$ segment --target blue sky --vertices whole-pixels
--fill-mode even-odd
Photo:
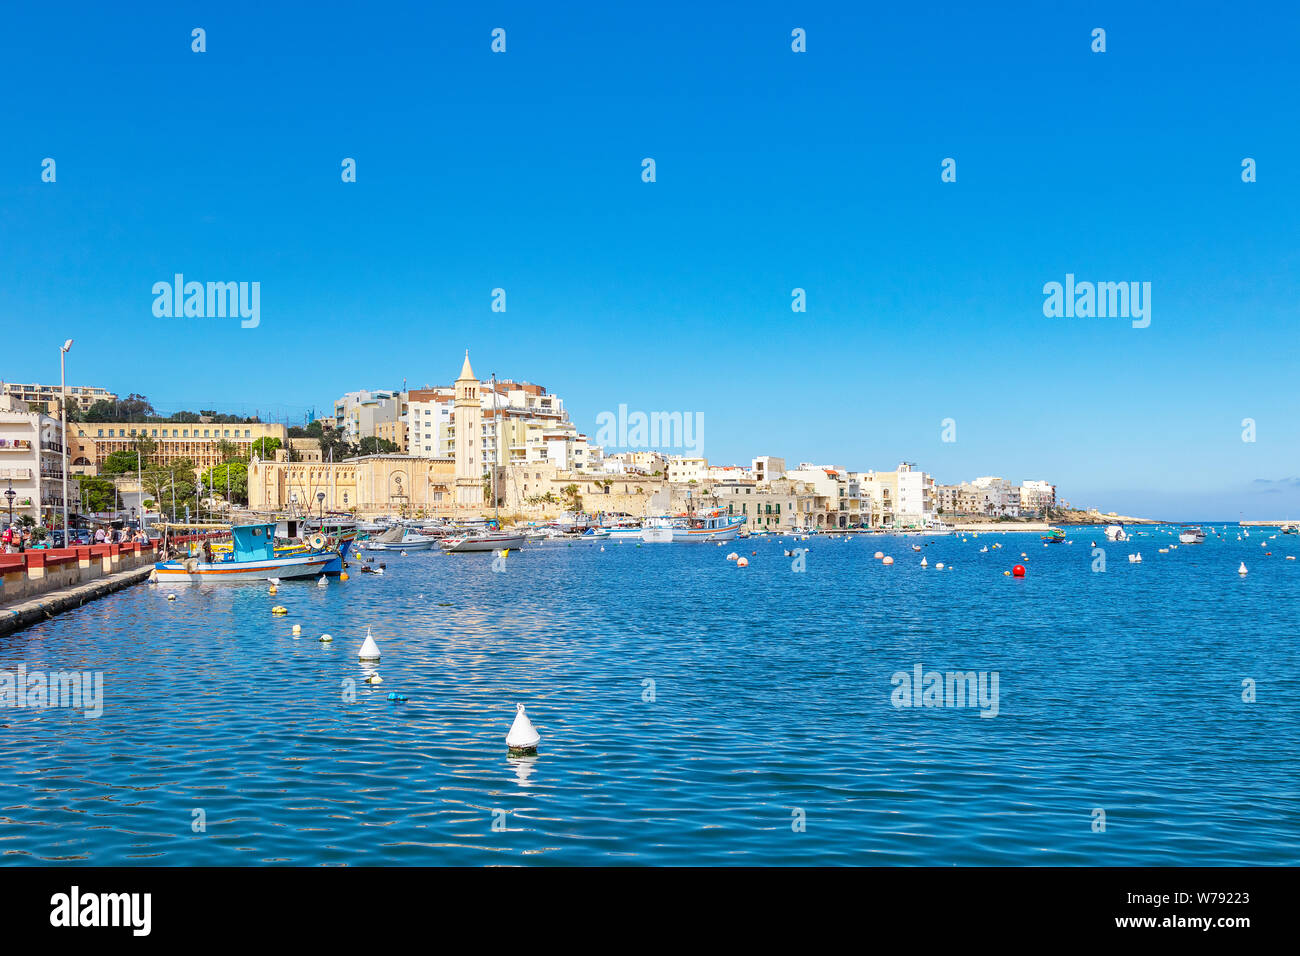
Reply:
[[[707,457],[720,463],[765,454],[879,470],[912,459],[945,483],[987,474],[1051,479],[1072,502],[1174,518],[1300,517],[1300,388],[1297,363],[1300,16],[1289,4],[945,4],[659,4],[305,5],[163,4],[6,7],[0,32],[0,377],[58,382],[58,343],[73,336],[69,380],[147,394],[159,408],[224,408],[298,417],[352,388],[450,382],[468,346],[477,372],[540,382],[563,396],[578,425],[594,433],[597,414],[619,407],[703,413]],[[261,326],[242,330],[237,320],[154,318],[152,284],[179,272],[191,280],[261,282]],[[1042,285],[1069,274],[1088,280],[1152,282],[1151,327],[1134,330],[1126,319],[1044,317]],[[957,183],[940,183],[942,158],[957,159]],[[507,29],[507,53],[489,51],[492,28]],[[191,53],[191,28],[207,30],[207,53]],[[341,183],[342,158],[357,159],[358,182]],[[808,53],[790,51],[792,28],[807,30]],[[1241,182],[1242,158],[1258,161],[1258,183]],[[1107,52],[1090,52],[1092,28],[1107,29]],[[807,289],[808,312],[791,312],[792,288]],[[57,182],[40,182],[42,158],[57,160]],[[641,182],[642,158],[656,159],[657,183]],[[942,419],[955,419],[957,442],[941,442]],[[507,292],[505,314],[489,309],[495,287]],[[1242,442],[1242,419],[1256,420],[1256,442]]]

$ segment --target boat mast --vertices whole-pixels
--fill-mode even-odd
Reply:
[[[493,455],[491,481],[494,509],[494,520],[497,525],[497,530],[500,530],[499,519],[499,499],[496,486],[497,464],[500,449],[499,420],[497,413],[497,394],[495,373],[492,373],[492,403],[493,425]]]

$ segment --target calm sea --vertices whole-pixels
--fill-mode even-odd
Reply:
[[[513,553],[496,573],[490,555],[385,554],[386,574],[283,586],[273,599],[262,586],[135,587],[0,640],[0,671],[103,671],[103,716],[64,709],[0,709],[0,858],[7,864],[225,865],[558,864],[1295,864],[1300,862],[1300,651],[1297,636],[1300,538],[1257,529],[1240,542],[1236,526],[1200,546],[1177,546],[1176,528],[1150,529],[1130,543],[1106,543],[1099,528],[1072,529],[1068,543],[1043,547],[1037,535],[752,539],[722,545],[548,545]],[[896,707],[903,683],[920,671],[983,673],[986,697],[962,702],[939,687],[935,706]],[[510,759],[503,741],[520,701],[543,736],[536,758]],[[368,625],[380,647],[382,686],[364,685],[356,654]],[[802,572],[784,550],[808,546]],[[751,561],[743,570],[725,558],[733,549]],[[1028,568],[1024,580],[1003,575],[1017,562]],[[896,558],[892,568],[872,559],[878,549]]]

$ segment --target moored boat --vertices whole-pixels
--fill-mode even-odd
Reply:
[[[1063,529],[1052,527],[1047,534],[1041,536],[1041,541],[1048,544],[1065,542],[1066,537],[1066,533]]]
[[[1205,532],[1198,526],[1184,526],[1180,531],[1179,538],[1180,543],[1187,544],[1197,544],[1205,542]]]
[[[681,526],[672,527],[672,539],[674,543],[685,541],[727,541],[735,538],[739,530],[745,523],[745,518],[728,515],[718,510],[705,513],[698,513],[687,516]]]
[[[230,553],[214,553],[211,548],[191,548],[191,553],[183,557],[155,563],[154,574],[158,583],[237,582],[318,576],[342,559],[337,549],[311,550],[301,553],[278,555],[275,549],[275,523],[258,523],[230,527],[231,547]]]
[[[523,533],[499,531],[485,531],[471,534],[443,538],[438,543],[443,550],[448,553],[478,552],[522,548],[527,536]]]

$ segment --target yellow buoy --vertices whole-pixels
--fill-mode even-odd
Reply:
[[[277,605],[272,608],[271,611],[272,614],[279,615],[287,614],[287,607]]]
[[[346,581],[350,578],[346,572],[341,572],[339,576],[340,581]]]

